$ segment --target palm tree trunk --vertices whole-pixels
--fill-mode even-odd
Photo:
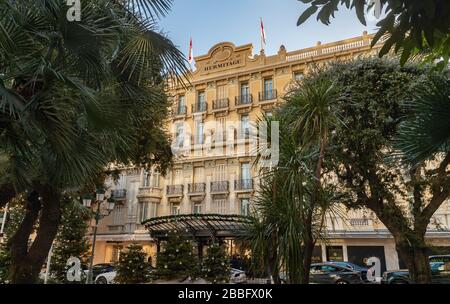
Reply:
[[[326,137],[324,136],[320,142],[320,146],[319,155],[317,163],[315,175],[316,179],[316,187],[312,194],[312,198],[311,205],[306,217],[305,226],[306,231],[303,238],[304,245],[303,268],[301,282],[303,284],[309,284],[310,268],[312,260],[312,256],[315,244],[316,242],[312,230],[314,211],[316,208],[320,206],[320,196],[321,180],[323,163],[326,146]]]
[[[25,217],[11,241],[11,282],[15,284],[32,284],[37,282],[39,274],[44,263],[57,232],[61,216],[59,193],[49,186],[45,186],[40,189],[41,199],[39,199],[39,194],[35,191],[29,196],[27,209]],[[33,228],[37,221],[39,216],[39,228],[37,229],[36,236],[30,247],[28,245]]]

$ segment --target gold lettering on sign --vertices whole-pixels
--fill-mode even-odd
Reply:
[[[241,64],[241,60],[239,59],[235,59],[237,60],[227,61],[229,62],[218,63],[204,67],[204,71],[206,72],[218,69],[225,68]]]

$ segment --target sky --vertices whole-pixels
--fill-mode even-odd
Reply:
[[[371,34],[376,30],[375,22],[369,22],[367,27],[363,26],[356,17],[355,12],[342,7],[332,20],[331,25],[327,26],[316,20],[315,15],[299,27],[296,26],[297,19],[308,6],[297,0],[173,0],[172,8],[168,15],[159,21],[160,28],[179,48],[186,56],[189,51],[189,40],[192,35],[193,42],[194,56],[205,55],[213,45],[225,41],[231,42],[238,46],[249,43],[253,43],[255,53],[259,53],[261,43],[260,36],[260,18],[263,17],[267,43],[265,51],[266,55],[272,55],[277,53],[281,45],[285,46],[288,52],[313,46],[319,41],[323,43],[331,42],[361,35],[365,29]]]

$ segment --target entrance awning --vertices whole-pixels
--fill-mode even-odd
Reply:
[[[228,237],[235,237],[242,233],[247,225],[251,223],[251,218],[246,216],[234,215],[208,214],[190,214],[186,215],[178,215],[153,218],[142,223],[150,233],[152,238],[161,239],[167,238],[169,232],[174,231],[182,232],[188,236],[196,238],[200,238],[217,237],[221,238]]]

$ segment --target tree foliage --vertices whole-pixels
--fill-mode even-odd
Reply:
[[[141,245],[135,244],[130,244],[125,251],[121,252],[119,259],[119,261],[116,266],[117,268],[117,274],[114,280],[118,283],[125,284],[138,284],[147,283],[150,278],[150,272],[151,268],[149,263],[146,261],[147,255]]]
[[[373,6],[382,13],[384,8],[384,15],[377,25],[379,29],[372,42],[374,46],[385,34],[388,37],[380,51],[380,56],[387,54],[391,49],[401,54],[401,61],[403,65],[413,53],[426,51],[429,55],[430,59],[439,59],[441,68],[445,67],[450,57],[450,2],[446,0],[374,0],[299,0],[309,6],[298,19],[297,26],[303,23],[318,11],[317,19],[326,25],[330,25],[330,20],[338,10],[340,5],[344,5],[348,9],[354,9],[359,20],[364,25],[366,25],[365,13]]]
[[[8,214],[3,237],[3,243],[0,244],[0,284],[10,283],[10,277],[11,257],[10,253],[11,245],[11,239],[14,234],[17,230],[25,215],[25,210],[19,199],[15,199],[11,204],[11,205],[8,209]]]
[[[182,232],[176,231],[171,231],[168,235],[167,241],[165,243],[162,252],[159,253],[157,259],[157,271],[156,273],[159,278],[167,280],[175,279],[184,280],[190,277],[193,279],[197,278],[200,273],[199,261],[196,252],[195,254],[196,246],[191,241],[183,236]]]
[[[159,32],[153,17],[167,11],[171,2],[166,0],[112,1],[82,1],[82,19],[78,22],[69,22],[66,17],[68,7],[64,1],[52,0],[26,0],[22,1],[0,0],[0,147],[1,163],[0,190],[14,189],[15,194],[27,191],[32,202],[29,214],[15,240],[13,260],[23,262],[14,264],[22,282],[29,282],[36,278],[37,274],[56,233],[60,218],[60,206],[63,192],[81,190],[87,185],[93,187],[110,163],[143,165],[160,164],[163,172],[170,163],[170,144],[162,127],[169,105],[163,79],[168,74],[184,75],[187,70],[184,57],[168,38]],[[30,248],[31,252],[22,251],[29,236],[29,228],[40,216],[41,220],[35,245]],[[9,190],[2,200],[2,204],[11,198]]]
[[[53,246],[50,271],[52,280],[57,283],[68,283],[67,278],[67,262],[69,258],[74,257],[78,258],[82,263],[86,263],[88,260],[90,245],[87,236],[89,226],[88,222],[90,219],[90,212],[77,201],[67,198],[69,200],[63,204],[62,217],[58,232]]]
[[[427,260],[425,235],[428,226],[433,215],[450,195],[450,174],[448,170],[450,159],[448,150],[432,154],[426,163],[422,162],[416,167],[404,165],[394,144],[399,135],[398,130],[410,113],[411,107],[404,106],[414,104],[420,107],[423,86],[431,88],[448,82],[443,74],[435,73],[415,65],[400,66],[390,60],[370,59],[359,59],[348,63],[333,63],[326,73],[335,79],[335,83],[339,86],[339,96],[336,101],[339,115],[344,123],[334,130],[328,166],[335,173],[339,183],[338,189],[347,198],[345,202],[349,207],[356,208],[366,207],[372,210],[393,235],[401,258],[407,263],[412,277],[416,282],[430,282],[429,265]],[[418,129],[419,135],[427,131]]]
[[[224,245],[221,245],[215,242],[214,242],[208,246],[207,251],[207,255],[202,264],[204,278],[210,282],[215,283],[228,283],[230,279],[230,261],[226,254],[225,247]]]

